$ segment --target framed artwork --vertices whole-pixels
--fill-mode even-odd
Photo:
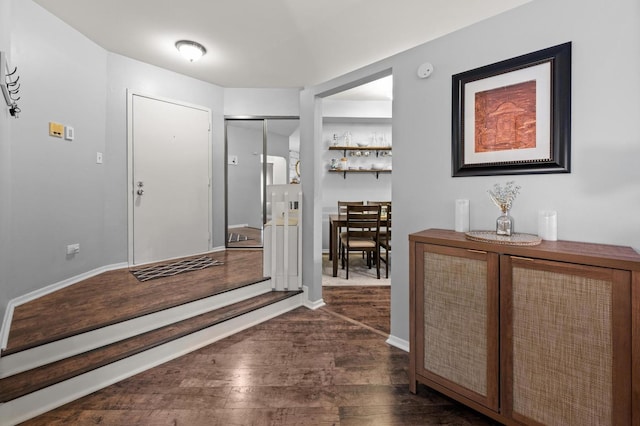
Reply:
[[[457,74],[452,76],[452,177],[466,176],[548,173],[570,173],[571,44],[570,42]]]

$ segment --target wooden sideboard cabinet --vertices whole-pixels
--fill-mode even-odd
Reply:
[[[418,382],[437,390],[486,415],[505,424],[581,426],[592,425],[640,425],[640,255],[630,247],[562,241],[544,242],[535,246],[517,246],[471,241],[462,233],[446,230],[430,229],[410,235],[410,391],[415,393]]]

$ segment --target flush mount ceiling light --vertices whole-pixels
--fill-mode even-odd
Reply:
[[[182,55],[184,57],[191,62],[193,62],[201,58],[206,52],[205,47],[198,43],[193,41],[185,40],[180,40],[175,43],[176,48]]]

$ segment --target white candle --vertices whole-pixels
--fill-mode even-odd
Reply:
[[[557,241],[557,212],[552,210],[540,210],[538,214],[538,236],[544,240],[553,241]]]
[[[456,199],[455,202],[455,232],[468,232],[470,229],[469,201],[468,199],[467,199]]]

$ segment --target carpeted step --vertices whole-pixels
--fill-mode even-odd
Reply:
[[[87,352],[59,361],[5,378],[0,380],[0,403],[4,403],[52,385],[142,352],[187,335],[207,328],[297,295],[302,291],[285,291],[283,292],[270,292],[200,315]]]

